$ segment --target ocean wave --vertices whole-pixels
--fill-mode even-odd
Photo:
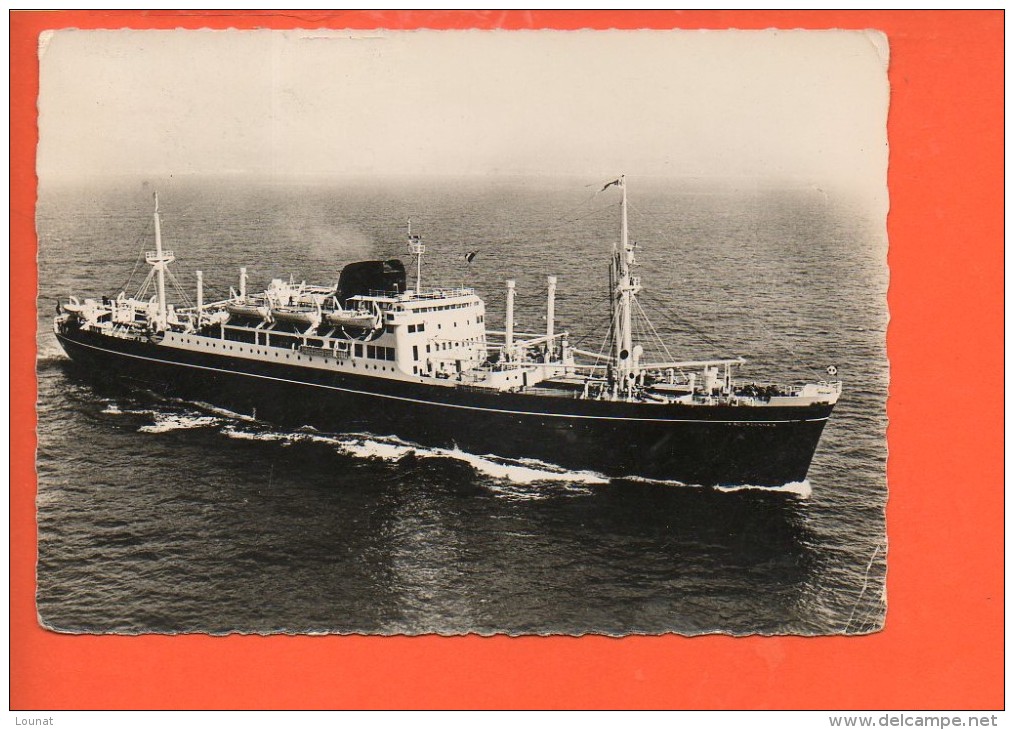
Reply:
[[[61,351],[50,353],[38,352],[36,359],[36,368],[44,368],[65,361],[69,361],[68,356]]]
[[[812,495],[812,487],[808,479],[800,482],[790,482],[780,486],[743,485],[727,486],[721,486],[715,487],[717,490],[725,492],[734,492],[750,490],[759,490],[767,492],[773,492],[793,494],[803,499],[809,499]]]
[[[615,481],[624,482],[633,482],[636,484],[648,484],[659,487],[687,487],[702,488],[701,484],[689,484],[673,479],[654,479],[650,477],[625,476],[623,477],[617,477]]]
[[[242,440],[283,442],[289,439],[288,435],[271,432],[255,432],[240,430],[230,427],[226,427],[220,432],[224,435],[229,438]]]
[[[257,419],[253,416],[243,414],[218,406],[202,401],[192,401],[176,398],[169,398],[170,401],[196,408],[204,412],[211,413],[226,419],[246,422],[251,423],[256,423]]]
[[[508,479],[503,479],[490,482],[486,487],[497,496],[512,501],[538,501],[553,497],[566,496],[577,496],[591,494],[593,490],[588,486],[574,486],[558,479],[552,480],[538,480],[531,482],[515,482]]]
[[[741,485],[718,485],[710,488],[706,485],[687,483],[676,480],[671,480],[634,476],[621,477],[620,481],[627,481],[642,484],[671,487],[702,489],[712,488],[721,492],[758,491],[794,494],[803,499],[809,498],[812,494],[812,489],[809,481],[805,480],[801,482],[791,482],[776,486],[769,486],[745,484]]]
[[[105,407],[99,412],[109,415],[123,415],[146,416],[157,418],[166,414],[164,412],[148,409],[140,409],[124,408],[114,401],[109,401]]]
[[[372,458],[394,463],[409,455],[422,459],[445,458],[465,463],[481,474],[492,479],[525,485],[546,482],[593,484],[605,484],[609,482],[608,478],[593,472],[569,470],[533,459],[513,459],[491,455],[477,455],[457,448],[451,449],[423,446],[393,437],[380,437],[362,434],[347,437],[321,436],[310,434],[299,434],[296,439],[333,444],[344,454],[360,458]]]
[[[510,459],[489,454],[482,456],[475,455],[459,450],[433,449],[433,455],[453,458],[466,462],[479,472],[494,479],[504,479],[516,484],[533,484],[541,482],[559,482],[590,485],[609,483],[610,479],[603,475],[590,471],[574,471],[533,459]]]
[[[61,363],[70,362],[69,357],[61,350],[51,351],[39,347],[35,361],[35,367],[38,372],[46,371],[52,368],[58,367]]]
[[[37,365],[49,364],[55,362],[69,360],[68,357],[51,331],[39,334],[36,339],[36,359]]]
[[[155,423],[139,427],[138,432],[149,433],[163,433],[176,430],[183,430],[212,427],[217,425],[221,422],[218,418],[207,416],[197,416],[186,414],[156,414]]]
[[[460,450],[423,446],[394,437],[360,433],[339,435],[322,434],[309,428],[294,432],[285,432],[242,429],[230,426],[221,431],[229,438],[280,443],[284,445],[302,442],[319,443],[333,446],[339,453],[353,458],[372,459],[393,463],[410,456],[421,459],[446,458],[466,463],[479,473],[489,478],[517,484],[528,485],[544,482],[556,482],[588,485],[609,483],[609,478],[594,472],[569,470],[533,459],[512,459],[490,455],[479,455]]]
[[[478,473],[499,484],[500,491],[512,498],[527,499],[545,496],[539,493],[502,491],[505,484],[525,486],[551,483],[564,489],[568,488],[583,493],[588,491],[581,487],[610,484],[614,478],[589,470],[575,470],[528,457],[512,458],[489,454],[479,455],[456,448],[429,447],[401,439],[393,435],[381,436],[363,432],[340,434],[323,433],[310,426],[291,431],[278,431],[250,416],[199,401],[185,401],[173,398],[172,402],[185,404],[201,412],[185,414],[122,409],[113,402],[102,413],[145,415],[155,416],[155,424],[140,427],[139,432],[160,433],[176,430],[211,427],[226,423],[219,433],[231,439],[279,443],[282,447],[301,443],[316,443],[333,447],[339,454],[353,458],[395,463],[409,456],[419,459],[451,459],[468,465]],[[780,486],[734,485],[714,487],[720,492],[755,490],[793,494],[804,499],[811,497],[812,489],[808,481],[788,483]],[[701,488],[705,486],[678,481],[625,475],[614,480],[668,487]]]

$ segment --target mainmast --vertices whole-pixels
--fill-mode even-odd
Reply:
[[[146,262],[154,267],[157,275],[157,315],[156,326],[158,330],[163,331],[167,328],[167,307],[165,291],[165,276],[166,266],[175,260],[173,251],[163,251],[162,245],[157,191],[154,195],[154,212],[155,252],[146,252]]]

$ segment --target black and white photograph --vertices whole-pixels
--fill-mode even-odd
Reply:
[[[338,31],[60,30],[44,34],[39,47],[37,611],[44,628],[72,634],[657,635],[864,635],[882,630],[887,620],[887,189],[888,43],[878,31]]]

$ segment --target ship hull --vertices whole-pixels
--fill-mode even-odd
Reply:
[[[205,401],[288,427],[310,426],[333,432],[364,432],[395,436],[421,444],[513,458],[533,458],[570,469],[596,471],[610,476],[673,480],[689,484],[777,486],[804,480],[832,406],[823,404],[779,407],[629,403],[446,387],[181,350],[150,342],[116,338],[81,330],[57,332],[59,342],[72,360],[95,374],[134,381],[164,394]]]

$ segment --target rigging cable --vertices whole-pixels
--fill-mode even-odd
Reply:
[[[615,308],[611,308],[609,323],[604,340],[598,351],[599,358],[610,359],[612,358],[604,356],[603,353],[608,349],[612,349],[614,329],[616,317],[616,312]]]
[[[650,295],[645,297],[648,301],[653,302],[658,305],[660,314],[672,325],[687,328],[701,338],[705,343],[719,351],[726,351],[726,346],[712,339],[712,338],[689,322],[676,314],[666,309],[666,305],[659,300]]]
[[[669,361],[673,361],[675,359],[670,352],[661,336],[660,336],[641,305],[637,297],[632,297],[632,299],[637,306],[637,309],[644,321],[647,325],[654,337],[659,343]]]
[[[144,253],[143,249],[139,253],[132,270],[126,281],[120,289],[121,292],[126,292],[136,272]]]
[[[166,272],[169,276],[171,282],[174,286],[176,291],[180,298],[187,307],[194,307],[193,303],[184,290],[175,274],[167,266]]]
[[[593,335],[599,330],[593,327],[588,330],[585,334],[572,343],[572,347],[576,347]],[[612,324],[611,318],[607,321],[607,325],[611,328]]]

